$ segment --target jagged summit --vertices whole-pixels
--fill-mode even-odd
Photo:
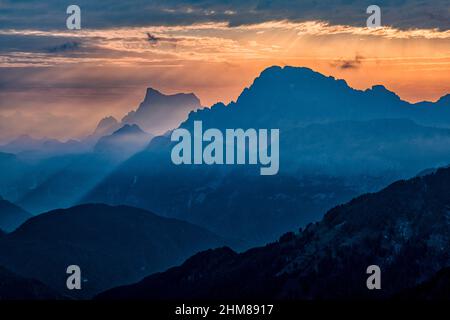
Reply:
[[[125,124],[124,126],[114,132],[113,135],[128,134],[138,134],[145,133],[138,125],[134,124]]]
[[[91,145],[94,145],[101,137],[112,134],[113,132],[117,130],[121,127],[120,124],[117,119],[112,116],[107,116],[100,120],[93,133],[87,137],[86,136],[85,142],[86,142]]]
[[[112,116],[108,116],[100,120],[100,121],[97,126],[96,131],[102,131],[118,124],[118,121]]]
[[[187,98],[195,100],[197,100],[200,105],[200,100],[198,99],[194,93],[183,93],[169,94],[165,94],[151,87],[147,88],[147,89],[144,101],[155,100],[162,99],[160,100],[167,99],[172,99],[176,98],[180,99]]]
[[[200,101],[197,96],[193,93],[183,93],[169,94],[165,94],[151,87],[148,87],[144,99],[137,111],[138,113],[140,108],[153,107],[157,107],[161,104],[167,107],[177,107],[177,103],[183,104],[188,103],[192,103],[200,105]]]
[[[99,139],[94,148],[94,152],[105,153],[117,157],[125,159],[127,157],[144,148],[149,143],[153,136],[144,131],[136,124],[125,124],[119,129],[110,134]]]
[[[181,93],[170,95],[166,95],[151,87],[147,89],[144,99],[137,109],[128,113],[122,120],[122,124],[137,124],[144,130],[153,134],[162,134],[168,130],[172,129],[178,126],[180,122],[187,118],[190,111],[195,110],[201,107],[200,100],[192,93]]]
[[[422,125],[448,127],[448,118],[450,114],[450,108],[442,108],[438,110],[431,104],[429,110],[417,110],[414,104],[401,100],[399,96],[382,85],[377,85],[365,90],[358,90],[351,87],[344,80],[325,75],[305,67],[273,66],[264,70],[248,88],[244,89],[236,101],[226,105],[216,104],[213,108],[200,110],[191,113],[188,120],[181,126],[190,127],[193,120],[203,120],[210,127],[269,127],[287,129],[298,126],[303,126],[315,123],[325,123],[335,121],[364,121],[378,119],[396,119],[403,118],[412,120]],[[450,99],[444,97],[439,100],[439,105],[449,106]]]

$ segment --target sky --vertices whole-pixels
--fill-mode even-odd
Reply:
[[[220,101],[227,103],[235,99],[267,67],[274,65],[306,66],[327,75],[346,80],[350,86],[362,90],[381,83],[405,100],[415,102],[426,100],[435,101],[450,91],[450,1],[391,0],[377,2],[381,9],[381,27],[373,29],[366,28],[366,9],[373,1],[341,0],[334,1],[292,0],[226,0],[104,1],[20,0],[0,0],[0,144],[23,134],[29,134],[35,137],[51,137],[61,139],[80,138],[92,132],[101,118],[111,115],[119,119],[139,105],[148,86],[166,93],[194,92],[206,107]],[[81,30],[67,30],[66,25],[66,7],[75,3],[81,7]]]

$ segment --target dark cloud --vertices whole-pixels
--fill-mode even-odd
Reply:
[[[63,44],[51,47],[46,48],[46,51],[50,53],[57,53],[61,52],[74,51],[79,49],[81,44],[80,42],[75,41],[72,41],[64,43]]]
[[[147,39],[150,44],[157,44],[159,42],[160,38],[153,35],[149,33],[147,33],[147,35],[148,39]]]
[[[244,24],[249,24],[274,20],[287,19],[292,21],[319,20],[328,21],[333,24],[346,24],[356,26],[364,26],[367,18],[366,9],[369,5],[373,4],[373,0],[302,0],[279,0],[275,1],[267,0],[167,0],[163,1],[141,0],[118,1],[108,0],[99,1],[83,0],[78,0],[77,4],[81,7],[82,21],[82,28],[94,28],[127,26],[168,25],[188,24],[206,22],[226,22],[233,26]],[[450,30],[449,0],[379,0],[375,3],[380,6],[382,11],[382,24],[405,29],[412,28],[438,28],[442,30]],[[65,12],[67,5],[58,0],[35,0],[23,1],[3,0],[0,9],[0,25],[4,28],[64,29],[67,16]]]
[[[360,61],[364,58],[362,56],[358,55],[356,55],[354,59],[350,60],[341,59],[343,60],[338,60],[331,64],[334,68],[335,67],[342,69],[355,69],[359,68],[362,62]]]
[[[172,43],[174,44],[180,40],[181,39],[168,37],[163,37],[157,36],[147,32],[147,40],[150,44],[155,45],[156,45],[161,42],[165,42]]]
[[[14,34],[12,35],[0,35],[0,54],[11,52],[52,53],[80,51],[81,49],[85,50],[89,48],[83,48],[80,41],[75,38],[64,37],[42,36]]]

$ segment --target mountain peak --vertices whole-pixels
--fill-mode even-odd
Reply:
[[[120,124],[115,117],[111,116],[107,116],[100,120],[96,128],[91,136],[98,139],[99,137],[110,134],[117,130]]]
[[[162,134],[168,130],[172,129],[180,124],[180,122],[187,118],[190,111],[201,108],[200,100],[192,93],[165,94],[153,88],[149,87],[146,92],[144,99],[136,110],[128,113],[122,120],[122,124],[138,124],[144,131],[154,134]]]
[[[33,142],[38,140],[34,138],[28,134],[23,134],[19,136],[13,141],[28,142]]]
[[[367,91],[370,91],[378,95],[383,95],[395,97],[398,100],[400,100],[400,98],[395,92],[391,91],[384,86],[385,85],[377,84],[379,85],[374,85]]]
[[[314,78],[327,78],[327,77],[318,72],[315,71],[307,67],[303,67],[285,66],[283,67],[274,65],[263,70],[258,78],[267,78],[271,79],[281,77],[294,77],[294,75],[297,80],[300,77],[310,80]]]
[[[256,90],[266,91],[270,88],[269,93],[274,90],[278,90],[287,91],[285,90],[302,91],[309,94],[311,89],[315,92],[329,90],[341,90],[344,86],[347,90],[348,86],[344,80],[336,79],[331,76],[326,76],[307,67],[279,66],[273,66],[265,69],[261,73],[254,81],[251,87],[243,91]]]
[[[107,153],[113,155],[118,159],[123,159],[137,152],[142,149],[148,144],[152,137],[153,136],[144,131],[136,124],[126,124],[109,135],[101,137],[94,147],[94,152]]]
[[[105,118],[101,119],[97,126],[97,129],[95,130],[101,130],[105,128],[109,128],[110,127],[118,124],[118,122],[113,116],[109,116],[107,117],[103,117]]]
[[[124,126],[114,132],[113,135],[134,134],[145,134],[145,133],[138,125],[134,124],[125,124]]]
[[[151,87],[149,87],[148,89],[147,87],[146,94],[144,100],[146,100],[152,97],[155,97],[166,96],[166,95],[155,89]]]
[[[197,100],[199,104],[200,103],[198,98],[197,98],[195,94],[191,93],[183,93],[169,94],[165,94],[151,87],[147,88],[147,89],[143,104],[152,102],[156,103],[167,102],[171,102],[168,100],[191,99]]]

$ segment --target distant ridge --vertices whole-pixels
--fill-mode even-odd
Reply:
[[[192,132],[194,121],[202,121],[203,130],[214,127],[222,131],[229,128],[280,129],[280,170],[277,176],[262,178],[254,175],[254,166],[222,165],[174,166],[171,159],[172,142],[169,135],[155,137],[146,149],[134,155],[88,192],[81,202],[100,202],[114,204],[127,204],[152,210],[166,216],[185,219],[222,235],[244,239],[255,245],[274,240],[281,232],[319,220],[327,210],[360,194],[377,191],[393,181],[414,176],[424,169],[448,165],[450,150],[450,106],[445,98],[428,105],[407,103],[383,86],[378,85],[366,90],[354,90],[345,81],[326,76],[307,68],[275,67],[266,68],[240,95],[237,100],[226,105],[219,103],[211,107],[192,111],[180,126]]]
[[[33,216],[18,206],[4,199],[0,195],[0,229],[7,232],[11,232],[12,231],[28,219]]]
[[[100,204],[89,204],[65,209],[56,210],[33,217],[13,232],[0,239],[0,264],[22,275],[39,280],[64,295],[81,298],[87,298],[110,287],[136,281],[149,273],[163,270],[179,263],[189,256],[199,251],[233,243],[202,228],[180,220],[164,218],[145,210],[126,206],[111,206]],[[83,272],[83,290],[75,292],[66,289],[66,267],[73,264],[79,265]]]
[[[450,222],[448,218],[450,179],[450,167],[426,176],[396,182],[377,193],[363,195],[329,211],[322,220],[296,232],[286,233],[276,242],[238,254],[228,248],[221,248],[202,252],[186,260],[181,266],[172,268],[164,272],[151,275],[138,283],[113,289],[99,295],[98,299],[179,299],[183,300],[198,299],[267,299],[271,300],[286,299],[377,299],[394,297],[404,290],[418,285],[448,265],[450,248]],[[409,294],[420,299],[435,297],[448,299],[449,285],[448,268],[440,272],[431,281],[412,290]],[[366,268],[374,263],[382,269],[382,290],[368,290],[366,286]]]
[[[148,88],[144,99],[137,109],[137,110],[129,112],[122,120],[122,123],[135,124],[139,125],[144,130],[155,135],[163,133],[178,126],[181,121],[185,120],[190,112],[201,107],[199,99],[192,93],[181,93],[170,95],[164,94],[153,88]]]
[[[111,156],[120,157],[121,159],[125,159],[137,152],[143,149],[149,144],[153,136],[145,132],[136,124],[126,124],[121,127],[110,135],[105,136],[99,139],[94,148],[95,152],[111,154]]]
[[[0,301],[25,300],[60,300],[65,298],[39,281],[32,279],[24,278],[19,276],[0,266]]]
[[[308,68],[287,66],[283,67],[275,66],[266,69],[257,77],[249,88],[244,89],[236,101],[226,105],[219,103],[209,108],[202,109],[191,113],[189,119],[181,126],[190,128],[194,120],[203,120],[208,127],[259,127],[286,128],[307,125],[313,123],[324,123],[334,121],[364,121],[376,119],[396,119],[403,118],[412,120],[421,125],[446,127],[450,129],[450,99],[444,96],[435,103],[426,102],[411,104],[402,100],[393,92],[380,85],[376,85],[366,90],[357,90],[352,88],[343,80],[323,75]]]

